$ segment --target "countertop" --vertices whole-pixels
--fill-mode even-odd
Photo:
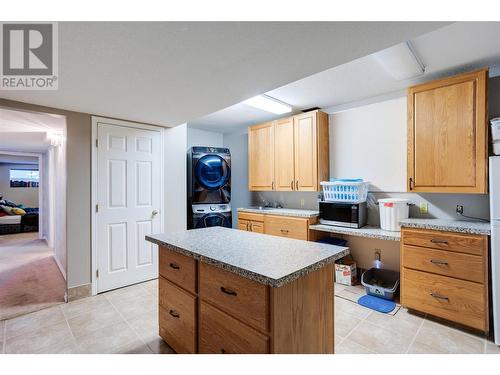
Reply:
[[[263,214],[268,214],[282,216],[302,217],[307,218],[311,218],[319,216],[319,211],[315,210],[296,209],[280,208],[264,207],[266,208],[261,209],[257,207],[245,207],[243,208],[238,208],[238,212],[245,212]]]
[[[348,235],[377,239],[393,241],[400,241],[401,235],[400,231],[388,231],[384,230],[379,227],[369,226],[365,226],[361,228],[351,228],[335,226],[320,224],[310,225],[309,227],[311,230]]]
[[[162,234],[146,236],[146,240],[156,244],[206,263],[211,264],[257,282],[274,287],[280,287],[341,258],[349,253],[349,248],[300,240],[291,239],[220,227],[206,228]]]
[[[491,231],[490,222],[472,221],[463,220],[441,219],[432,219],[410,218],[401,221],[400,223],[402,227],[415,228],[427,229],[445,231],[461,233],[490,235]]]

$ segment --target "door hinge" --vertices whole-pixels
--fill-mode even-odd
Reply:
[[[97,268],[96,273],[96,278],[99,278],[99,271]]]
[[[100,205],[96,204],[95,209],[96,212],[100,211],[99,210],[99,206]]]
[[[96,137],[95,143],[95,147],[98,147],[98,140]]]

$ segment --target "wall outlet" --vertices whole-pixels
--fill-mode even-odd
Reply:
[[[305,200],[302,198],[300,201],[301,208],[302,206],[303,208],[305,204]]]
[[[376,248],[374,252],[374,259],[375,261],[379,261],[380,263],[381,259],[381,254],[382,250]]]
[[[464,206],[462,205],[457,205],[456,208],[456,213],[459,214],[463,214],[464,212]]]
[[[426,202],[420,202],[419,207],[420,213],[423,214],[427,214],[428,212],[428,203]]]

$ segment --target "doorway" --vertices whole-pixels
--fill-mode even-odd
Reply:
[[[0,320],[9,319],[64,302],[66,297],[66,218],[65,197],[66,193],[65,144],[65,131],[66,121],[64,116],[17,110],[1,107],[0,115]]]
[[[163,129],[158,127],[102,118],[93,117],[93,133],[94,145],[92,155],[92,238],[93,294],[99,293],[153,279],[158,278],[158,253],[157,246],[145,241],[145,236],[154,233],[159,233],[163,226]]]

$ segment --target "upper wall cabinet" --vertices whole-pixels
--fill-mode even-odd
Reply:
[[[329,159],[328,114],[318,111],[312,111],[291,117],[279,119],[271,123],[249,127],[249,190],[304,191],[319,191],[319,182],[328,179],[329,171]],[[265,142],[256,143],[257,134],[262,131],[263,126],[267,127],[271,124],[273,130],[268,130],[274,138],[274,144],[270,145]],[[271,153],[272,157],[264,165],[264,158]],[[269,171],[269,165],[275,166],[270,175]],[[267,180],[263,182],[264,175]]]
[[[479,193],[487,193],[487,159],[488,155],[487,108],[487,70],[477,71],[423,84],[409,88],[408,93],[408,191],[417,192]]]
[[[249,175],[249,190],[260,191],[267,191],[274,190],[274,122],[270,122],[254,126],[249,129],[248,133]]]

